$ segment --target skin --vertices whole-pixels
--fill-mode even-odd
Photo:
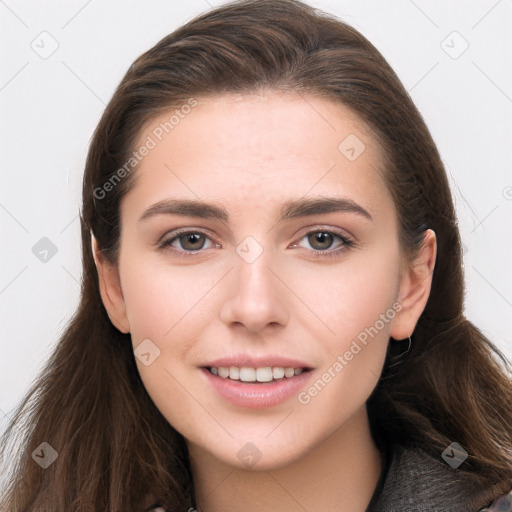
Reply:
[[[407,261],[399,245],[397,218],[393,202],[379,171],[383,157],[369,130],[344,106],[316,97],[270,92],[252,96],[229,95],[204,99],[142,160],[136,171],[136,184],[121,202],[122,232],[118,268],[107,262],[95,248],[102,298],[112,323],[123,332],[131,332],[134,349],[147,338],[159,348],[161,354],[147,367],[137,359],[138,370],[151,398],[170,424],[185,437],[190,455],[199,510],[210,512],[232,509],[247,512],[259,510],[365,511],[377,484],[383,463],[369,430],[366,402],[378,382],[390,337],[404,339],[411,335],[429,296],[436,251],[435,234],[430,230],[415,261]],[[208,384],[199,367],[207,361],[235,353],[284,355],[304,360],[314,369],[305,390],[335,363],[362,331],[372,325],[395,304],[401,308],[350,362],[306,405],[294,397],[276,406],[258,410],[235,406],[218,395]],[[284,201],[319,196],[348,198],[367,210],[373,220],[353,212],[330,212],[275,222]],[[229,214],[229,222],[163,213],[139,222],[147,207],[167,198],[198,199],[222,205]],[[158,248],[158,241],[180,227],[203,231],[208,238],[198,240],[199,253],[179,257],[191,249],[186,237],[174,240],[172,248]],[[337,148],[348,134],[355,134],[365,145],[365,150],[352,162]],[[249,264],[235,250],[247,236],[255,237],[264,252]],[[256,446],[262,457],[250,467],[236,454],[248,441]],[[328,230],[349,237],[355,245],[345,247],[338,237],[322,242],[309,235]],[[138,148],[169,113],[156,118],[140,132]],[[315,256],[314,250],[339,251],[335,257]]]

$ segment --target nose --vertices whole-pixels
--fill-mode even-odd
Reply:
[[[268,256],[264,251],[257,260],[250,263],[236,256],[234,269],[227,277],[230,281],[230,295],[221,307],[221,320],[229,326],[243,326],[248,331],[255,333],[260,333],[268,327],[276,328],[287,324],[289,315],[286,305],[286,288],[279,276],[279,271],[271,268]]]

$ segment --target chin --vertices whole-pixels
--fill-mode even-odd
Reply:
[[[238,469],[257,472],[262,471],[276,471],[291,465],[298,461],[307,454],[307,447],[287,446],[283,445],[283,440],[276,440],[276,443],[269,443],[268,441],[254,442],[247,441],[242,443],[234,441],[231,446],[226,446],[227,451],[218,452],[220,451],[211,452],[211,455],[225,464]],[[235,450],[232,449],[236,446]]]

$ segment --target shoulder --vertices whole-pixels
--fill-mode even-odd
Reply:
[[[393,447],[389,468],[375,510],[382,512],[430,512],[434,510],[438,512],[483,512],[498,495],[495,489],[483,489],[477,485],[468,473],[451,467],[441,457],[435,458],[420,448],[405,447],[397,444]],[[489,512],[512,512],[512,508],[488,508]],[[508,495],[505,499],[512,499],[512,495]],[[508,489],[512,488],[512,482]]]

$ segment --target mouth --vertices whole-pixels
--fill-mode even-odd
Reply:
[[[306,367],[288,367],[276,366],[252,367],[244,366],[240,367],[236,366],[221,366],[215,367],[213,366],[203,367],[212,374],[224,379],[244,383],[257,383],[262,384],[275,382],[290,379],[303,373],[311,371],[311,369]]]
[[[277,406],[290,400],[300,392],[311,378],[314,373],[314,368],[303,366],[301,362],[288,359],[277,361],[272,366],[270,361],[263,361],[258,365],[259,361],[243,361],[237,366],[231,361],[225,359],[221,361],[211,362],[206,366],[200,367],[208,385],[218,396],[235,406],[247,409],[266,408]],[[258,366],[247,366],[252,363]],[[282,363],[286,366],[276,366]]]

